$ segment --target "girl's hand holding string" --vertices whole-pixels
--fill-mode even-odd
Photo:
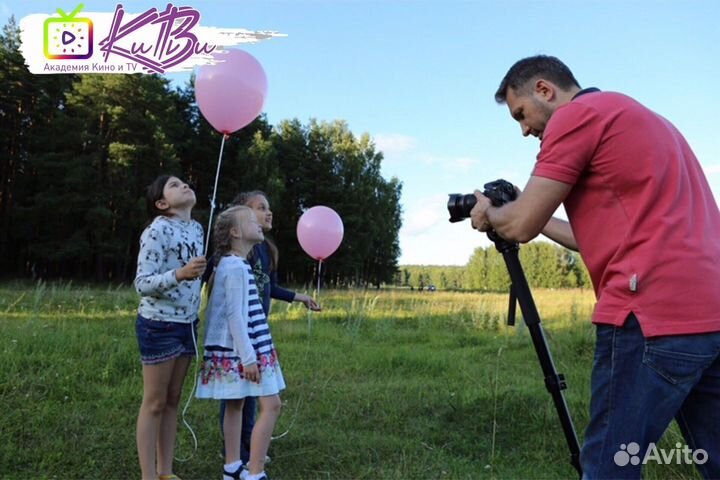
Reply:
[[[307,295],[298,293],[295,296],[294,301],[298,301],[304,304],[309,310],[314,311],[321,311],[321,307],[319,305],[314,299]]]
[[[204,273],[207,263],[205,256],[198,256],[190,259],[187,264],[175,271],[176,277],[178,281],[189,280],[193,280],[199,278]]]
[[[254,383],[260,383],[261,378],[261,374],[258,368],[257,363],[254,363],[248,366],[243,366],[243,370],[242,374],[245,379]]]

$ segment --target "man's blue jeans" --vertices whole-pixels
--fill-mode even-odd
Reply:
[[[255,424],[256,408],[256,397],[247,397],[244,399],[240,449],[240,457],[244,464],[248,464],[252,430]],[[221,400],[219,418],[221,435],[223,432],[223,424],[226,405],[225,400]],[[225,453],[224,441],[223,442],[223,456]]]
[[[705,334],[644,338],[635,315],[630,314],[623,327],[597,325],[596,349],[591,381],[590,419],[580,457],[585,479],[640,479],[643,461],[651,443],[657,443],[674,417],[677,421],[689,448],[697,454],[695,465],[705,478],[720,478],[720,332]],[[705,457],[697,449],[703,449],[707,454],[706,461],[700,464]]]

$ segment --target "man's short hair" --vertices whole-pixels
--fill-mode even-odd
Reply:
[[[511,67],[503,79],[495,95],[496,102],[500,104],[506,103],[507,91],[511,88],[516,91],[522,91],[527,85],[530,80],[542,78],[552,82],[564,90],[569,90],[574,86],[580,88],[579,84],[568,67],[556,57],[543,55],[538,55],[519,60]]]

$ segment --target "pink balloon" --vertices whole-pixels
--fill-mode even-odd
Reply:
[[[215,129],[224,134],[229,134],[244,127],[250,123],[261,113],[267,92],[267,78],[261,65],[253,56],[242,50],[232,49],[216,53],[214,57],[219,63],[201,66],[198,70],[195,82],[195,91],[198,107],[205,118]]]
[[[305,252],[311,257],[317,260],[324,260],[336,251],[342,241],[344,233],[344,227],[340,216],[331,208],[324,206],[315,206],[303,213],[298,222],[297,227],[297,235],[299,243]]]

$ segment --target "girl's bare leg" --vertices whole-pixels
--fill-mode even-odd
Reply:
[[[223,421],[223,428],[225,447],[225,464],[230,464],[240,460],[240,449],[242,426],[244,399],[225,400],[225,413]]]
[[[264,469],[265,460],[270,443],[273,430],[281,410],[281,403],[279,395],[270,395],[272,396],[258,397],[260,411],[253,430],[251,438],[250,458],[248,463],[249,473],[254,474],[261,473]]]
[[[152,480],[157,479],[156,462],[156,444],[159,435],[160,427],[167,401],[168,391],[177,359],[173,359],[168,361],[152,365],[143,365],[143,397],[137,420],[136,439],[141,472],[143,480]]]
[[[177,430],[177,417],[178,407],[181,400],[183,384],[186,377],[191,358],[190,356],[184,356],[176,359],[170,382],[168,387],[165,408],[160,422],[159,433],[157,440],[157,468],[158,474],[165,475],[173,473],[173,462],[175,445]]]

